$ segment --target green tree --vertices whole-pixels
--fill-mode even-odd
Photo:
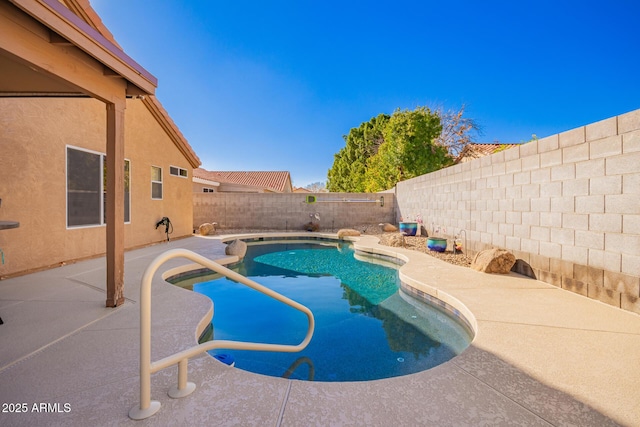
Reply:
[[[315,182],[305,186],[304,188],[312,192],[327,192],[326,185],[324,182]]]
[[[380,146],[378,152],[368,160],[365,176],[365,191],[374,192],[388,189],[394,186],[398,182],[437,170],[452,163],[452,159],[448,152],[447,148],[435,142],[442,130],[440,116],[426,107],[419,107],[414,110],[396,110],[389,120],[383,132],[384,141]]]
[[[327,189],[333,192],[365,192],[365,175],[368,159],[377,153],[380,146],[384,142],[383,132],[390,117],[385,114],[381,114],[367,122],[363,122],[358,128],[352,128],[347,136],[343,136],[347,145],[334,155],[334,163],[328,172]]]
[[[480,128],[475,121],[464,116],[464,104],[459,111],[438,109],[432,110],[426,107],[418,107],[414,110],[396,110],[392,116],[381,114],[362,124],[357,128],[352,128],[347,136],[343,136],[347,145],[334,155],[334,163],[328,173],[327,187],[329,191],[360,192],[373,192],[388,189],[394,186],[397,182],[434,171],[450,165],[466,144],[472,141],[472,133],[480,133]]]

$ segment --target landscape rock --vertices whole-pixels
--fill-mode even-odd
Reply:
[[[503,249],[494,248],[481,251],[477,253],[472,262],[471,268],[478,271],[487,273],[508,274],[516,261],[516,259],[514,255],[508,251]]]
[[[378,225],[380,226],[380,227],[383,232],[397,232],[398,230],[399,229],[395,226],[389,223],[382,223]]]
[[[387,243],[388,245],[394,247],[404,247],[404,237],[402,233],[395,233],[388,236]]]
[[[210,223],[205,223],[199,226],[199,234],[204,236],[212,234],[215,232],[215,228],[214,224]]]
[[[243,241],[237,239],[227,245],[225,249],[225,254],[228,256],[238,256],[241,260],[246,254],[247,248],[247,244]]]
[[[358,231],[353,229],[340,229],[337,234],[337,237],[341,239],[346,236],[359,236],[362,234]]]

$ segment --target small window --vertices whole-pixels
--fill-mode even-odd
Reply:
[[[186,178],[188,177],[188,173],[186,169],[180,168],[181,167],[170,166],[170,175],[182,177]]]
[[[215,189],[211,188],[204,187],[202,190],[204,193],[211,193],[215,192]]]
[[[154,166],[151,166],[151,199],[163,199],[162,178],[162,168]]]

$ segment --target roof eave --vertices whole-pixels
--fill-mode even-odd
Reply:
[[[220,186],[220,183],[218,182],[209,180],[194,176],[191,180],[195,183],[213,186]]]
[[[197,168],[200,166],[201,162],[197,155],[164,108],[157,98],[153,96],[143,98],[143,102],[147,108],[173,141],[176,146],[189,162],[193,168]]]
[[[154,94],[157,86],[157,79],[151,74],[114,44],[57,0],[8,0],[13,4],[38,21],[104,65],[106,75],[114,73],[128,81],[129,90],[135,95],[145,94],[150,95]]]

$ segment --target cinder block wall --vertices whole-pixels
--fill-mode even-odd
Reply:
[[[467,250],[472,254],[483,249],[493,247],[505,248],[513,252],[519,260],[516,266],[519,272],[530,275],[551,284],[640,314],[640,109],[632,112],[528,143],[511,149],[399,183],[396,189],[397,218],[410,219],[420,214],[430,235],[439,228],[442,235],[453,236],[465,229]]]
[[[330,231],[342,228],[350,228],[360,225],[394,221],[395,213],[394,193],[365,194],[335,193],[194,193],[194,230],[206,222],[217,222],[220,229],[242,229],[302,231],[305,224],[311,221],[319,223],[320,231]],[[311,204],[305,202],[307,195],[315,196],[317,201]],[[320,216],[319,222],[313,217],[316,213]],[[379,203],[382,197],[385,203]]]

